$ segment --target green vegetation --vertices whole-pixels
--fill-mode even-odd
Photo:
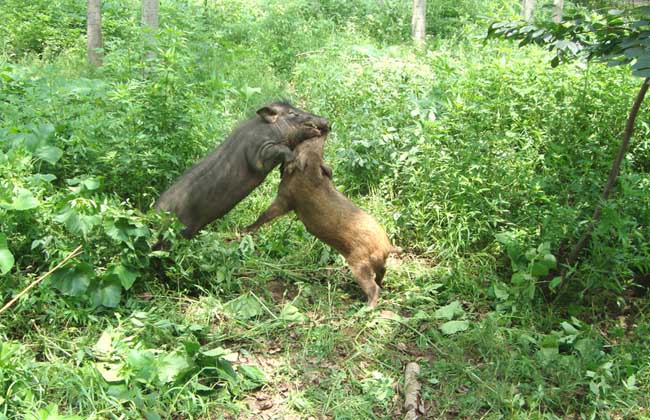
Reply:
[[[535,46],[521,49],[509,41],[483,39],[491,22],[514,19],[519,2],[504,0],[429,1],[427,32],[433,36],[424,51],[410,45],[410,3],[396,0],[170,1],[162,3],[155,60],[144,61],[139,1],[103,0],[104,66],[94,69],[85,62],[85,2],[66,0],[0,0],[0,290],[5,303],[81,244],[83,253],[0,314],[0,419],[247,418],[277,418],[401,419],[401,385],[405,363],[417,360],[428,418],[650,418],[650,329],[647,316],[650,263],[650,121],[644,104],[619,180],[579,264],[571,268],[565,282],[557,278],[560,265],[590,219],[620,141],[629,108],[641,82],[627,68],[580,62],[551,68],[552,53]],[[307,233],[299,222],[288,216],[239,241],[231,241],[241,226],[253,221],[274,197],[278,171],[233,211],[189,242],[176,237],[177,225],[165,228],[151,207],[160,192],[258,106],[281,97],[334,122],[325,152],[337,186],[380,221],[405,254],[390,263],[377,311],[369,311],[342,258]],[[170,251],[150,251],[160,233],[171,239]]]

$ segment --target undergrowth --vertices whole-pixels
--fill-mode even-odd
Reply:
[[[650,367],[645,295],[650,268],[649,133],[645,106],[614,199],[607,206],[585,257],[564,282],[554,275],[568,247],[580,234],[597,201],[638,83],[625,69],[579,64],[550,69],[550,56],[543,50],[481,39],[490,20],[511,18],[518,10],[517,1],[430,2],[427,29],[432,36],[425,51],[414,48],[409,39],[410,5],[399,1],[163,2],[155,61],[143,61],[138,2],[102,2],[106,64],[97,70],[86,66],[84,47],[84,5],[65,0],[25,2],[0,1],[0,104],[0,289],[6,302],[81,244],[84,253],[30,292],[0,317],[0,418],[52,419],[59,418],[400,418],[403,368],[408,361],[419,362],[427,418],[648,418]],[[284,217],[253,236],[232,240],[272,200],[279,178],[277,171],[236,209],[189,242],[176,237],[178,223],[165,228],[151,206],[162,190],[259,106],[279,97],[333,121],[325,153],[337,187],[378,219],[406,254],[391,261],[377,312],[364,309],[361,295],[339,254],[311,237],[294,217]],[[170,250],[151,252],[160,233],[171,239]]]

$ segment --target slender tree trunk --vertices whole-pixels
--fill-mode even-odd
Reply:
[[[424,46],[425,42],[426,14],[426,0],[413,0],[412,30],[412,35],[415,41],[418,46]]]
[[[552,18],[553,22],[558,23],[562,21],[563,14],[564,0],[554,0],[553,3],[553,7]]]
[[[635,121],[650,84],[650,78],[646,78],[643,83],[633,104],[627,121],[622,141],[611,169],[606,183],[603,190],[600,202],[596,204],[591,223],[587,226],[586,230],[574,247],[566,262],[566,266],[572,266],[576,261],[581,251],[588,242],[594,229],[602,214],[602,203],[609,199],[610,194],[615,184],[623,160],[627,151],[630,140],[634,129]],[[566,278],[566,268],[562,273],[562,277]]]
[[[535,0],[522,0],[522,14],[525,20],[528,21],[532,19],[533,14],[535,6]]]
[[[159,0],[142,0],[142,25],[145,32],[144,39],[145,39],[146,59],[152,59],[155,55],[153,48],[155,44],[155,35],[158,29]]]
[[[101,0],[88,0],[87,7],[87,37],[88,59],[91,64],[97,67],[101,66],[103,61],[102,53],[97,50],[103,47],[102,41],[101,20]]]

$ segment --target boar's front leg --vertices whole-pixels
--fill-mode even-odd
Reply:
[[[271,204],[258,218],[254,223],[246,227],[241,233],[252,233],[259,229],[263,225],[287,213],[292,210],[290,205],[288,201],[282,196],[278,196]]]
[[[295,154],[287,146],[280,144],[271,144],[269,145],[265,145],[259,152],[255,160],[254,166],[258,171],[266,173],[270,172],[276,165],[282,163],[283,165],[295,160]]]

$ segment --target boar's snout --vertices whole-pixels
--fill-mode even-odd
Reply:
[[[325,118],[313,116],[309,120],[302,123],[303,130],[302,135],[300,140],[327,135],[330,129],[329,121]]]
[[[316,122],[316,126],[321,133],[321,135],[324,135],[329,133],[330,128],[330,124],[327,118],[318,118]]]

